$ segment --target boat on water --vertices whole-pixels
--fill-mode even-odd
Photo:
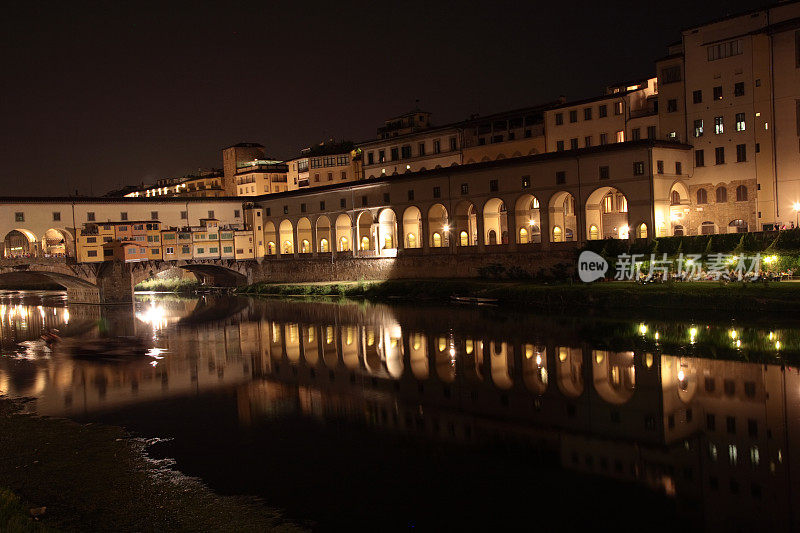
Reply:
[[[470,297],[451,296],[451,302],[459,304],[464,304],[484,306],[493,306],[497,305],[498,301],[497,299],[488,298]]]

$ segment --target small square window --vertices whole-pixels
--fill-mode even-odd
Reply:
[[[288,214],[289,210],[288,205],[284,205],[283,208],[283,212],[284,214]]]
[[[702,103],[702,90],[697,90],[693,91],[693,103],[696,104]]]
[[[496,180],[490,180],[490,191],[493,192],[497,192],[499,188],[498,180],[494,179]]]
[[[407,194],[409,202],[414,200],[414,191],[413,189],[409,189]]]
[[[361,205],[363,206],[367,206],[368,204],[368,199],[366,195],[362,195],[361,198]]]
[[[158,211],[151,211],[150,217],[151,215],[151,220],[158,220],[159,216],[158,215]]]
[[[387,193],[383,193],[383,200],[384,204],[389,204],[390,202],[390,193],[386,192]]]
[[[565,184],[566,180],[566,172],[564,171],[557,171],[555,175],[556,179],[556,184]]]
[[[610,170],[609,166],[600,166],[599,169],[599,179],[604,180],[609,179],[610,177]]]
[[[180,218],[183,220],[187,220],[188,218],[188,211],[180,211]]]
[[[301,203],[300,209],[301,213],[305,213],[306,211],[306,203]]]
[[[436,198],[440,198],[441,196],[441,190],[439,186],[435,186],[434,188],[433,186],[433,197]]]
[[[530,176],[528,175],[524,175],[526,176],[522,176],[522,188],[525,189],[529,188],[530,186]]]
[[[657,160],[657,173],[659,174],[663,174],[664,172],[664,161],[662,160]]]
[[[15,222],[23,222],[25,221],[25,217],[23,212],[16,212],[15,215]]]
[[[633,175],[644,175],[644,162],[642,161],[637,161],[633,163]]]
[[[61,219],[61,213],[59,212],[54,212],[52,213],[53,219],[53,221],[60,221]]]
[[[462,183],[460,189],[462,195],[466,195],[469,194],[469,185],[466,183]]]
[[[86,216],[88,221],[92,222],[95,221],[95,212],[87,212]]]
[[[340,208],[345,209],[346,207],[346,200],[345,198],[341,198],[340,201]]]
[[[325,201],[320,201],[320,208],[319,206],[320,211],[324,211],[325,209]]]

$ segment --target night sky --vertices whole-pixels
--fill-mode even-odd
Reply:
[[[330,137],[359,141],[371,138],[383,120],[413,108],[417,99],[438,124],[549,101],[562,94],[571,100],[598,95],[607,84],[655,75],[653,60],[666,54],[666,45],[679,39],[681,28],[766,4],[763,0],[710,0],[690,2],[511,2],[316,2],[120,3],[15,1],[0,17],[3,65],[0,195],[102,194],[115,187],[185,174],[200,167],[221,167],[221,147],[240,142],[261,142],[275,158],[293,157],[301,148]]]

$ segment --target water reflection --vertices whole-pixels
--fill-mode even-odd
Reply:
[[[226,387],[238,387],[238,417],[244,426],[292,412],[319,419],[341,418],[379,430],[471,445],[510,438],[558,454],[563,468],[638,483],[675,499],[684,517],[713,530],[754,529],[792,530],[800,518],[792,503],[798,498],[800,473],[791,452],[796,452],[800,427],[800,375],[787,348],[799,337],[796,329],[762,330],[739,326],[665,323],[571,323],[555,317],[506,314],[497,311],[230,299],[182,299],[147,297],[116,317],[80,315],[84,335],[103,334],[102,322],[149,339],[161,358],[152,364],[102,365],[73,359],[57,353],[36,360],[0,357],[0,390],[10,394],[38,396],[34,409],[43,414],[68,415]],[[6,354],[12,342],[34,337],[45,327],[74,325],[74,313],[65,319],[65,306],[2,301],[2,347]],[[737,361],[697,357],[710,348]],[[743,356],[759,357],[758,364],[740,360]],[[778,355],[773,349],[780,338],[785,344]]]

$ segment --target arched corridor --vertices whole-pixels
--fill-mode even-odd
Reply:
[[[266,244],[266,251],[267,255],[277,255],[277,250],[278,236],[273,222],[269,221],[264,224],[264,237]]]
[[[576,240],[577,223],[575,209],[575,201],[574,196],[570,193],[565,191],[561,191],[552,196],[549,203],[550,237],[550,242],[567,242]]]
[[[312,253],[312,238],[311,223],[309,219],[304,217],[297,222],[298,252],[302,254],[308,254]]]
[[[49,256],[64,257],[74,257],[75,253],[75,242],[72,234],[67,230],[55,228],[51,228],[46,231],[41,241],[43,254],[47,257]]]
[[[357,218],[357,233],[358,250],[365,251],[374,250],[373,235],[372,226],[373,228],[373,214],[369,211],[362,211]]]
[[[381,254],[390,254],[397,249],[397,226],[396,215],[392,209],[386,208],[379,213],[378,220],[378,241]]]
[[[445,247],[449,247],[449,233],[450,229],[447,210],[442,204],[435,204],[428,210],[429,246],[433,248]]]
[[[9,232],[4,239],[4,257],[8,258],[21,257],[33,257],[37,255],[38,248],[36,236],[30,231],[23,229],[16,229]]]
[[[599,187],[589,196],[586,203],[586,228],[587,236],[591,239],[595,237],[601,239],[625,239],[629,238],[630,228],[628,218],[627,197],[617,189],[612,187]]]
[[[317,242],[316,246],[319,253],[327,253],[331,251],[331,230],[330,221],[327,216],[321,215],[316,222],[316,236]]]
[[[455,227],[454,229],[458,246],[473,246],[477,244],[478,240],[477,217],[474,204],[462,200],[456,207],[455,218]]]
[[[352,237],[351,220],[349,216],[345,214],[340,214],[336,220],[336,234],[337,250],[341,252],[351,250],[351,241]]]
[[[503,201],[497,198],[492,198],[485,203],[483,209],[484,233],[484,243],[488,245],[508,244],[508,236],[508,229],[507,210]]]
[[[281,254],[286,255],[294,254],[294,239],[292,223],[288,220],[283,220],[280,224],[279,228],[281,248]]]
[[[537,198],[530,194],[526,194],[519,197],[516,203],[515,210],[515,219],[517,231],[517,244],[541,243],[541,220],[539,208],[539,202]]]
[[[403,228],[405,248],[417,248],[421,247],[421,214],[419,209],[415,206],[411,206],[406,208],[403,214]]]

